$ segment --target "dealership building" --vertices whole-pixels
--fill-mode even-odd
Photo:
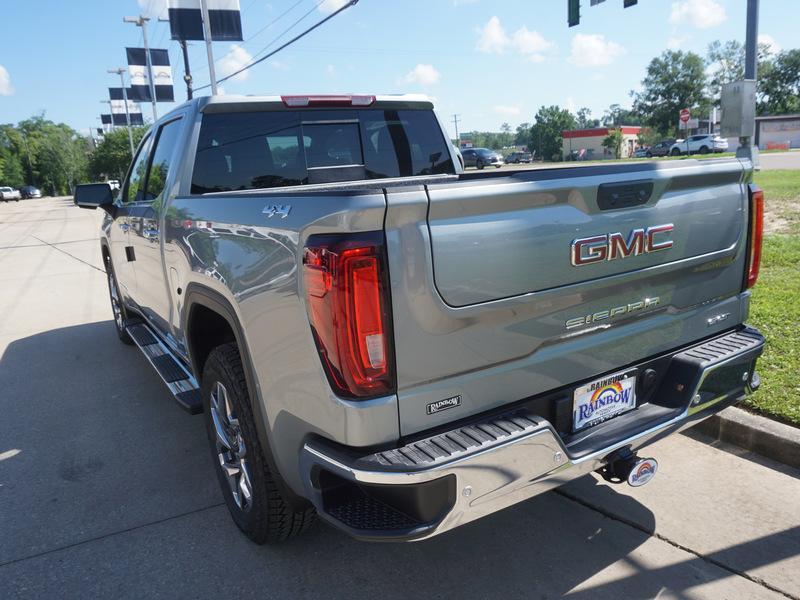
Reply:
[[[577,160],[593,160],[609,158],[615,158],[614,153],[602,145],[603,140],[614,131],[614,128],[602,127],[597,128],[570,130],[562,131],[562,152],[564,157],[568,158],[574,154]],[[637,137],[641,130],[640,126],[620,126],[623,138],[622,153],[622,158],[631,157],[638,144]]]

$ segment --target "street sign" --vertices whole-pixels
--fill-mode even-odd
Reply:
[[[687,108],[685,108],[680,110],[679,117],[681,122],[686,123],[688,122],[691,116],[690,110]]]

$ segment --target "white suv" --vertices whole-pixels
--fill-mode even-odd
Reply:
[[[14,200],[18,202],[20,200],[21,196],[20,192],[10,187],[0,187],[0,200],[7,201]]]
[[[706,154],[712,152],[725,152],[728,148],[728,140],[712,134],[701,134],[688,137],[688,140],[678,140],[670,147],[670,155],[674,156],[678,156],[682,154],[696,154],[694,153]]]

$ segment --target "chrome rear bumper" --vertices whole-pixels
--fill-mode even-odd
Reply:
[[[732,332],[674,354],[658,395],[659,405],[644,406],[595,427],[609,427],[621,434],[600,447],[565,443],[549,422],[521,408],[390,449],[359,457],[352,449],[336,447],[322,440],[308,441],[302,450],[301,463],[308,498],[314,503],[321,517],[355,537],[370,540],[418,540],[430,537],[504,508],[603,467],[612,453],[622,449],[636,450],[660,438],[690,426],[742,398],[753,383],[755,362],[763,348],[764,338],[753,328]]]

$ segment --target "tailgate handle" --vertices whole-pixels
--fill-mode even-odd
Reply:
[[[626,208],[641,205],[647,203],[652,194],[653,188],[653,182],[649,180],[638,180],[624,183],[602,184],[598,186],[597,202],[600,210],[610,210]]]

